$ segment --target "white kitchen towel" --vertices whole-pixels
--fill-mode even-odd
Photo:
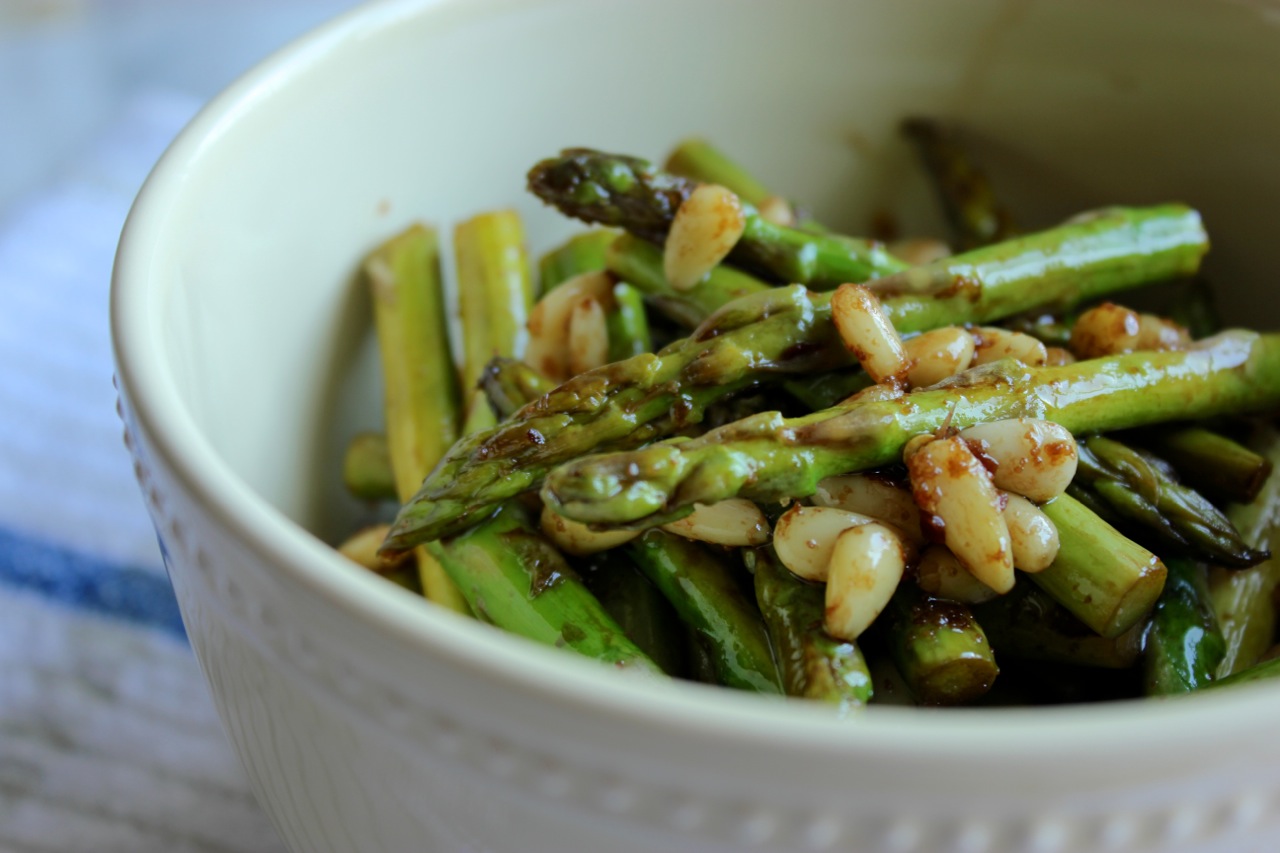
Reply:
[[[0,223],[0,853],[187,853],[275,853],[283,847],[255,802],[221,729],[190,649],[123,443],[115,408],[108,321],[108,290],[114,251],[129,205],[151,166],[199,104],[182,94],[150,93],[133,99],[95,146],[63,171],[55,183],[16,207]]]

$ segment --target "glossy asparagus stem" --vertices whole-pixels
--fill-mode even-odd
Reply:
[[[1135,524],[1175,551],[1223,565],[1245,567],[1256,564],[1268,556],[1267,551],[1249,548],[1223,513],[1199,493],[1179,483],[1166,462],[1145,451],[1130,447],[1106,436],[1095,436],[1078,441],[1079,468],[1073,485],[1089,490],[1116,515]]]
[[[1163,592],[1153,611],[1144,651],[1144,687],[1146,695],[1157,696],[1181,694],[1204,687],[1211,681],[1225,653],[1225,642],[1209,603],[1203,567],[1188,559],[1171,559],[1166,562],[1168,575]]]
[[[618,282],[613,287],[614,308],[605,315],[609,340],[608,361],[614,362],[651,352],[652,344],[646,310],[642,292],[626,282]]]
[[[1127,669],[1137,662],[1142,651],[1145,626],[1142,622],[1113,638],[1101,637],[1027,579],[1021,579],[1012,592],[973,607],[974,614],[983,627],[998,658],[1050,662],[1110,669]]]
[[[1266,457],[1231,439],[1203,427],[1189,426],[1178,429],[1152,430],[1141,437],[1152,450],[1168,461],[1189,484],[1214,498],[1230,502],[1249,503],[1255,499],[1272,470],[1272,463]]]
[[[638,288],[656,308],[677,322],[693,329],[718,309],[739,297],[768,290],[772,286],[744,272],[723,264],[712,269],[705,278],[687,290],[677,290],[670,285],[665,276],[662,251],[651,243],[630,235],[622,235],[610,246],[605,255],[606,267],[616,276]]]
[[[1250,683],[1273,680],[1280,676],[1280,657],[1275,657],[1246,667],[1220,679],[1208,682],[1204,687],[1213,688],[1230,687]]]
[[[747,600],[732,573],[731,561],[699,544],[662,531],[652,530],[625,546],[645,577],[657,587],[672,604],[683,621],[695,629],[712,655],[720,683],[731,687],[765,693],[782,693],[782,686],[761,615],[754,602]]]
[[[916,145],[927,169],[945,213],[957,236],[960,248],[966,249],[1001,241],[1014,236],[1017,232],[1010,215],[998,201],[985,174],[973,161],[952,131],[929,119],[914,118],[903,122],[903,131]]]
[[[516,359],[505,357],[495,357],[486,365],[481,381],[481,386],[494,409],[504,418],[509,417],[526,405],[552,390],[556,386],[533,368]]]
[[[973,701],[986,693],[994,683],[999,671],[991,647],[983,630],[966,605],[929,596],[910,583],[903,583],[898,589],[880,619],[883,623],[879,628],[898,671],[918,703],[925,705],[957,705]]]
[[[435,231],[418,223],[375,249],[364,261],[363,271],[371,296],[383,374],[388,451],[395,477],[396,493],[402,503],[410,500],[422,481],[458,435],[460,398],[448,342],[448,317],[439,268],[439,246]],[[425,550],[417,549],[417,566],[425,596],[437,604],[465,614],[469,607],[438,563]]]
[[[643,355],[582,374],[487,434],[468,438],[455,446],[398,519],[387,547],[393,550],[464,528],[471,518],[505,498],[537,486],[549,468],[588,452],[639,446],[700,420],[707,406],[754,383],[779,375],[806,375],[852,364],[830,320],[829,296],[793,286],[750,295],[724,306],[690,337],[652,355]],[[1184,207],[1168,206],[1134,210],[1112,210],[1101,216],[931,264],[877,282],[884,307],[900,332],[915,331],[952,323],[989,322],[1045,304],[1072,304],[1146,282],[1171,278],[1196,268],[1207,244],[1198,216]]]
[[[864,706],[872,696],[873,686],[867,664],[857,644],[832,637],[824,629],[824,590],[822,586],[799,579],[783,567],[772,552],[771,545],[744,552],[748,567],[753,572],[756,598],[767,627],[787,695],[820,701],[834,706],[840,714],[844,714]]]
[[[1261,411],[1280,405],[1280,336],[1239,331],[1222,334],[1185,351],[1143,352],[1084,361],[1064,366],[1031,368],[1008,359],[965,372],[940,385],[892,400],[858,402],[787,420],[775,412],[765,413],[710,431],[695,440],[656,443],[640,450],[584,457],[560,466],[544,480],[543,499],[562,515],[589,523],[644,526],[669,521],[685,513],[694,502],[709,503],[741,495],[761,502],[810,496],[824,477],[898,462],[904,445],[913,435],[1010,417],[1032,417],[1058,422],[1074,433],[1102,432],[1178,419],[1206,417],[1230,412]]]
[[[397,496],[394,474],[392,470],[386,434],[374,432],[362,432],[353,437],[346,449],[343,460],[343,481],[346,488],[353,496],[370,501],[395,500]]]
[[[1057,557],[1047,569],[1029,576],[1034,583],[1091,629],[1103,637],[1114,638],[1142,623],[1155,605],[1164,586],[1167,568],[1155,555],[1125,537],[1078,501],[1064,494],[1040,507],[1057,529],[1060,545]]]
[[[1277,627],[1276,595],[1280,585],[1280,556],[1272,556],[1269,560],[1243,571],[1212,569],[1209,577],[1210,599],[1225,642],[1225,653],[1216,675],[1223,678],[1253,665],[1273,643]],[[1229,506],[1226,514],[1245,539],[1261,549],[1280,545],[1280,476],[1268,479],[1254,502]],[[1280,434],[1268,427],[1261,435],[1257,450],[1274,463],[1280,458]]]
[[[756,177],[706,140],[699,138],[689,138],[679,143],[673,150],[664,164],[665,171],[699,182],[719,184],[733,191],[741,200],[758,207],[773,195]]]
[[[453,233],[460,313],[464,332],[463,337],[464,360],[461,369],[461,386],[468,392],[476,387],[489,360],[496,356],[522,357],[528,339],[527,324],[533,296],[523,229],[518,215],[511,209],[480,214],[459,224]]]
[[[607,249],[621,233],[613,229],[592,229],[573,236],[557,247],[543,254],[538,261],[539,293],[544,295],[569,279],[581,274],[604,269]]]
[[[661,671],[608,614],[556,550],[539,533],[536,525],[516,502],[503,505],[484,523],[458,536],[433,542],[427,546],[462,592],[478,618],[511,632],[549,646],[565,647],[615,667],[654,672]]]
[[[686,671],[688,650],[684,641],[684,626],[674,608],[657,587],[647,579],[620,548],[594,554],[585,560],[581,575],[588,590],[598,599],[605,610],[619,625],[627,636],[668,675],[681,676]]]
[[[642,159],[585,149],[567,149],[558,156],[536,164],[528,175],[528,188],[546,203],[556,206],[563,213],[586,222],[623,228],[642,238],[661,244],[677,209],[698,183],[663,171]],[[747,203],[745,231],[729,257],[734,263],[783,283],[801,283],[815,288],[834,287],[846,281],[863,281],[903,270],[907,266],[893,257],[878,243],[845,237],[815,234],[768,222]]]

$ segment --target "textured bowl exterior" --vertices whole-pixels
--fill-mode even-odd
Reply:
[[[1267,277],[1249,269],[1266,255],[1249,241],[1280,197],[1280,171],[1261,155],[1280,144],[1276,117],[1265,115],[1280,83],[1258,73],[1280,56],[1267,5],[1197,2],[928,3],[752,3],[657,4],[416,0],[367,6],[268,62],[207,108],[166,155],[140,197],[121,243],[111,306],[126,435],[194,647],[231,740],[263,804],[293,851],[895,851],[1265,851],[1280,843],[1280,741],[1272,735],[1279,695],[1268,686],[1172,702],[1081,708],[940,713],[888,708],[837,721],[820,708],[613,673],[443,612],[345,564],[316,537],[356,514],[326,492],[344,429],[356,426],[372,392],[366,320],[350,280],[353,261],[381,235],[420,215],[446,225],[479,209],[513,203],[523,166],[559,145],[584,143],[656,153],[690,130],[739,141],[748,161],[774,164],[779,184],[825,208],[924,195],[887,139],[904,108],[958,116],[995,138],[1025,140],[1025,148],[991,148],[992,161],[1027,179],[1009,195],[1047,217],[1096,198],[1143,202],[1173,182],[1226,227],[1218,270],[1236,285],[1230,304],[1247,306]],[[680,22],[665,73],[642,74],[643,44],[669,36],[663,16]],[[1232,59],[1206,83],[1175,49],[1197,43]],[[1222,136],[1244,140],[1191,178],[1182,172]],[[1097,47],[1096,75],[1073,78],[1083,44]],[[565,225],[530,225],[534,246],[546,246]],[[899,213],[917,228],[931,223],[921,203]],[[576,44],[590,73],[559,67]],[[576,96],[602,105],[595,125],[582,117]],[[1080,116],[1109,124],[1105,134],[1085,134]],[[774,46],[778,63],[740,63]],[[709,93],[680,91],[685,79],[706,80]],[[1168,143],[1134,154],[1126,146],[1153,139]],[[623,20],[631,38],[609,41]]]

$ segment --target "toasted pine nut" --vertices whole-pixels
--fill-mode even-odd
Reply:
[[[412,557],[412,551],[406,552],[395,558],[386,559],[377,552],[390,529],[389,524],[375,524],[361,529],[339,545],[337,550],[344,556],[367,569],[380,574],[384,574],[397,568]]]
[[[1059,347],[1046,347],[1046,366],[1062,366],[1072,364],[1076,362],[1076,357],[1067,349]]]
[[[754,547],[769,541],[770,531],[768,521],[761,510],[751,501],[744,499],[730,499],[711,504],[695,504],[691,514],[674,522],[662,525],[662,530],[688,538],[720,545],[738,547]]]
[[[853,641],[870,626],[888,603],[902,578],[905,566],[905,559],[902,542],[890,528],[874,522],[848,529],[839,534],[832,549],[825,593],[824,628],[834,637]]]
[[[911,266],[917,266],[950,257],[952,253],[950,246],[944,241],[936,238],[926,237],[917,237],[894,241],[887,246],[888,250],[893,256]]]
[[[901,533],[908,542],[919,546],[925,540],[920,526],[919,512],[910,491],[883,478],[865,474],[850,474],[841,476],[828,477],[819,482],[813,500],[818,506],[833,507],[861,514],[890,525]]]
[[[714,184],[703,184],[694,189],[676,211],[664,245],[664,273],[671,286],[678,290],[689,290],[727,255],[742,235],[746,221],[741,202],[733,192],[722,186]]]
[[[978,580],[963,566],[951,551],[941,544],[929,545],[921,554],[916,564],[916,582],[920,588],[931,595],[966,604],[977,604],[990,600],[999,594]]]
[[[540,518],[540,528],[550,541],[563,551],[574,556],[585,556],[619,546],[637,537],[641,531],[627,529],[593,530],[587,525],[560,515],[544,505]]]
[[[1052,522],[1039,508],[1022,496],[1005,492],[1006,502],[1003,515],[1009,530],[1013,551],[1014,567],[1028,574],[1045,570],[1056,558],[1059,548],[1058,532]]]
[[[1138,345],[1140,329],[1140,319],[1137,312],[1111,302],[1106,302],[1085,312],[1078,317],[1071,331],[1070,349],[1079,358],[1086,359],[1135,351]]]
[[[832,551],[837,536],[846,529],[869,523],[874,520],[864,515],[830,507],[807,507],[796,504],[779,518],[774,527],[774,547],[780,561],[793,573],[808,580],[825,582]]]
[[[764,198],[757,207],[758,215],[763,219],[774,224],[790,227],[795,224],[795,217],[792,205],[784,198],[775,195]]]
[[[974,358],[975,344],[973,335],[963,328],[951,326],[928,331],[902,342],[909,365],[906,375],[906,383],[914,388],[930,386],[969,367]]]
[[[552,381],[561,382],[570,378],[569,328],[574,308],[586,298],[594,299],[606,313],[615,306],[612,294],[613,282],[609,275],[603,272],[590,272],[569,279],[545,295],[532,309],[528,322],[530,338],[524,361]]]
[[[977,453],[993,462],[992,480],[997,487],[1022,495],[1036,502],[1044,502],[1062,493],[1075,475],[1078,462],[1076,442],[1070,432],[1056,423],[1037,419],[1016,418],[975,425],[960,432],[960,437],[971,443]]]
[[[973,366],[981,365],[1004,358],[1013,358],[1030,366],[1043,366],[1047,360],[1046,347],[1042,342],[1027,334],[993,327],[978,327],[972,331],[976,343]]]
[[[1139,315],[1139,328],[1137,350],[1168,350],[1182,348],[1192,341],[1187,329],[1171,320],[1152,314],[1143,313]]]
[[[840,286],[833,295],[830,303],[833,320],[845,347],[858,361],[876,383],[898,378],[905,373],[907,362],[902,342],[876,296],[863,285],[846,283]]]
[[[916,503],[922,510],[941,519],[946,545],[972,575],[998,593],[1008,592],[1015,581],[1009,532],[1001,513],[1002,500],[986,470],[964,440],[954,436],[929,442],[907,461]]]
[[[608,361],[609,338],[605,311],[598,300],[587,296],[572,307],[568,329],[568,368],[571,376],[605,365]]]
[[[917,452],[937,437],[930,433],[924,433],[913,436],[904,445],[902,453],[904,463],[908,462]]]

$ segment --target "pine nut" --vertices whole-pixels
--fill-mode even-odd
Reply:
[[[993,327],[978,327],[972,331],[976,343],[973,365],[977,366],[1004,358],[1013,358],[1029,366],[1043,366],[1047,360],[1046,346],[1042,342],[1027,334]]]
[[[1186,328],[1166,318],[1144,313],[1139,315],[1139,326],[1137,350],[1169,350],[1182,348],[1191,342],[1190,334]]]
[[[936,238],[918,237],[895,241],[887,247],[890,254],[907,264],[913,266],[917,266],[950,257],[952,253],[950,246],[944,241]]]
[[[896,380],[905,373],[907,362],[902,342],[875,295],[863,285],[846,283],[840,286],[833,295],[830,304],[833,319],[844,345],[877,384],[890,379]]]
[[[574,556],[585,556],[619,546],[637,537],[641,531],[624,529],[593,530],[587,525],[560,515],[544,505],[540,519],[541,530],[551,542],[563,551]]]
[[[999,594],[975,578],[959,561],[951,551],[941,544],[934,544],[926,548],[920,555],[915,568],[917,585],[923,590],[933,596],[967,604],[977,604],[993,599]]]
[[[599,301],[590,296],[579,301],[572,309],[568,326],[568,369],[571,377],[608,363],[609,341],[606,314]]]
[[[1070,348],[1078,358],[1086,359],[1135,351],[1138,345],[1140,329],[1140,319],[1137,312],[1110,302],[1106,302],[1083,313],[1076,321],[1071,331]]]
[[[569,279],[545,295],[532,309],[527,323],[530,339],[523,361],[554,382],[562,382],[570,378],[569,327],[574,309],[583,299],[592,298],[606,311],[613,310],[615,304],[612,295],[613,281],[606,272],[590,272]]]
[[[904,463],[908,462],[920,449],[936,439],[936,436],[930,433],[925,433],[912,436],[904,445],[902,453]]]
[[[1009,530],[1013,551],[1013,560],[1015,568],[1028,573],[1039,572],[1049,567],[1057,556],[1059,545],[1058,533],[1052,522],[1039,508],[1022,496],[1005,492],[1006,502],[1003,515]]]
[[[735,547],[753,547],[769,542],[770,532],[768,521],[761,510],[751,501],[744,499],[730,499],[711,504],[695,504],[693,512],[681,519],[661,526],[665,531],[687,538],[720,545]]]
[[[861,514],[830,507],[808,507],[796,504],[779,518],[774,529],[774,547],[780,561],[797,576],[814,581],[825,581],[833,547],[840,533],[852,527],[870,523],[874,520]]]
[[[743,233],[746,221],[741,202],[733,192],[720,185],[704,184],[694,189],[676,211],[664,245],[664,273],[671,286],[678,290],[689,290],[727,256]]]
[[[889,525],[898,530],[907,541],[917,546],[923,544],[924,538],[920,525],[919,511],[908,489],[877,476],[865,474],[851,474],[826,478],[819,482],[813,500],[818,506],[834,507],[867,516]]]
[[[979,455],[993,464],[992,480],[997,487],[1019,494],[1039,503],[1049,500],[1064,491],[1075,475],[1078,461],[1075,439],[1067,429],[1053,422],[1026,418],[1016,418],[975,425],[960,432],[960,436],[971,444]]]
[[[853,641],[872,624],[890,600],[904,573],[905,559],[902,542],[890,528],[873,522],[846,530],[839,534],[832,550],[825,593],[824,627],[829,634],[841,639]]]
[[[904,351],[909,364],[906,374],[906,383],[913,388],[930,386],[968,368],[973,360],[975,349],[974,337],[968,331],[959,327],[945,327],[925,332],[903,342]]]
[[[1059,347],[1046,347],[1046,366],[1062,366],[1072,364],[1076,362],[1076,357],[1067,349]]]
[[[1007,593],[1015,582],[1009,531],[1001,513],[1002,500],[984,466],[960,437],[933,440],[920,449],[907,463],[916,503],[923,511],[940,519],[946,545],[972,575],[998,593]]]
[[[776,196],[769,196],[761,201],[757,208],[758,215],[763,219],[774,224],[789,227],[794,226],[795,222],[794,208],[786,199]]]

